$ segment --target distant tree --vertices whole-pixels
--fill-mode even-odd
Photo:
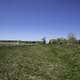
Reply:
[[[62,37],[61,38],[57,38],[57,43],[60,44],[65,44],[66,43],[66,39]]]
[[[49,44],[57,44],[57,40],[55,39],[50,39],[49,42]]]
[[[61,37],[62,38],[53,39],[49,40],[49,44],[65,44],[66,43],[66,39]]]
[[[46,37],[44,37],[42,38],[43,44],[46,44]]]
[[[71,43],[75,43],[76,41],[76,37],[74,33],[72,32],[71,31],[68,35],[68,41]]]

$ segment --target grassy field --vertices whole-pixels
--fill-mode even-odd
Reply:
[[[72,47],[74,46],[69,47],[71,46],[62,46],[56,45],[58,46],[50,45],[29,45],[31,46],[27,45],[29,46],[0,46],[0,80],[80,80],[80,48],[77,46]]]

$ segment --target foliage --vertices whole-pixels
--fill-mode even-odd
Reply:
[[[74,33],[72,32],[68,34],[68,41],[71,43],[76,43],[76,37]]]
[[[46,44],[46,38],[44,37],[42,38],[43,44]]]

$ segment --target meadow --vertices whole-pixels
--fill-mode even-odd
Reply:
[[[44,45],[40,44],[42,45],[34,45],[12,46],[0,46],[0,80],[80,80],[80,49],[79,45],[77,46],[66,46],[56,45],[42,44]]]

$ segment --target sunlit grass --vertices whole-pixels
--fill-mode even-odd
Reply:
[[[80,78],[80,51],[79,47],[69,47],[57,45],[56,46],[52,45],[32,45],[28,46],[1,46],[0,49],[0,80],[79,80]]]

